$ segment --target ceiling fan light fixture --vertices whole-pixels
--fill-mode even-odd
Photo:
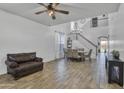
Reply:
[[[53,10],[49,10],[48,13],[49,16],[51,16],[55,13],[54,12]]]

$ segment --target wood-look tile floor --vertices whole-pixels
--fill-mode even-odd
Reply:
[[[13,78],[11,75],[5,74],[0,76],[0,88],[7,88],[5,89],[11,88],[15,89],[17,88],[26,89],[24,88],[33,89],[31,88],[36,89],[83,89],[100,88],[122,88],[118,85],[113,83],[114,84],[108,84],[107,81],[107,76],[105,68],[104,58],[103,54],[97,57],[97,62],[95,59],[91,62],[87,61],[83,62],[69,61],[63,59],[61,60],[52,62],[44,63],[44,70],[27,76],[22,78],[18,80],[13,80]]]

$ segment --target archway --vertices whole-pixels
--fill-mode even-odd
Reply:
[[[101,36],[99,37],[98,38],[98,53],[108,53],[108,47],[109,49],[108,44],[108,37],[106,36]]]

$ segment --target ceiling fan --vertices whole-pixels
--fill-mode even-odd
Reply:
[[[56,19],[55,12],[61,13],[64,14],[69,14],[69,11],[61,10],[56,9],[56,7],[61,3],[50,3],[47,5],[46,5],[42,3],[37,3],[45,7],[47,9],[45,10],[36,12],[35,14],[39,15],[40,14],[46,12],[47,12],[49,16],[51,16],[54,21]]]

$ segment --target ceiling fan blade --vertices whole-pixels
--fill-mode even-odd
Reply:
[[[46,12],[47,12],[47,10],[43,10],[43,11],[36,12],[35,14],[40,14]]]
[[[52,15],[52,19],[55,20],[56,18],[56,16],[54,15]]]
[[[37,3],[40,5],[45,6],[43,7],[48,8],[46,5],[42,3]]]
[[[61,3],[55,3],[56,7],[57,6]]]
[[[69,14],[69,11],[59,10],[54,9],[56,10],[54,11],[65,14]]]

